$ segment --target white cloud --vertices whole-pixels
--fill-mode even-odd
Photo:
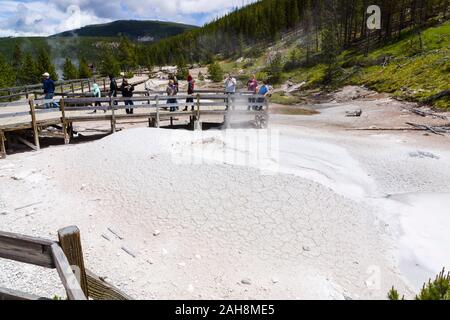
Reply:
[[[201,24],[210,19],[223,14],[242,4],[243,0],[132,0],[128,1],[124,0],[42,0],[20,1],[0,0],[0,36],[35,36],[40,35],[45,36],[81,27],[87,25],[122,19],[143,19],[160,20],[196,24]],[[246,4],[256,0],[244,0]]]

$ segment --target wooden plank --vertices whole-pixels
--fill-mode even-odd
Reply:
[[[127,295],[117,288],[103,280],[92,272],[86,268],[86,273],[88,286],[89,290],[89,297],[95,300],[132,300],[132,298]]]
[[[116,128],[115,111],[114,98],[112,97],[110,97],[110,101],[109,104],[112,112],[111,117],[111,132],[114,133],[116,132]]]
[[[40,297],[35,295],[14,290],[0,287],[0,301],[10,301],[14,300],[21,301],[26,301],[31,300],[29,301],[40,300],[52,300],[44,297]]]
[[[81,242],[80,230],[75,226],[71,226],[58,230],[59,243],[70,265],[74,265],[78,267],[79,271],[79,277],[78,279],[85,296],[89,296],[88,291],[88,286],[87,282],[84,262],[83,253]]]
[[[51,246],[51,250],[55,265],[64,287],[68,296],[69,300],[87,300],[75,275],[72,270],[70,265],[60,246],[56,242]]]
[[[53,242],[48,240],[21,235],[10,233],[0,231],[0,258],[2,258],[31,264],[48,268],[55,268],[51,251],[51,246]]]
[[[25,139],[19,136],[16,137],[18,141],[27,146],[33,150],[36,151],[38,150],[37,147]]]
[[[6,155],[5,136],[3,131],[0,131],[0,159],[2,159],[6,158]]]
[[[35,100],[31,99],[29,101],[30,108],[31,120],[33,131],[35,143],[35,145],[38,151],[40,149],[40,145],[38,128],[36,118],[35,108],[34,101]]]
[[[159,101],[159,97],[157,94],[156,99],[156,128],[160,128],[160,118]]]
[[[60,101],[61,117],[61,121],[63,128],[64,142],[65,144],[69,144],[70,142],[70,137],[68,133],[68,123],[66,119],[65,110],[65,101],[63,97]]]

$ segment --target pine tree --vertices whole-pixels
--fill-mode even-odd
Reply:
[[[0,53],[0,88],[9,87],[13,86],[15,82],[15,75],[11,66],[7,61],[3,54]]]
[[[189,74],[189,69],[183,57],[181,57],[180,60],[177,65],[177,78],[180,79],[187,79],[187,78]]]
[[[272,84],[276,84],[280,82],[282,77],[283,65],[283,61],[282,57],[280,53],[276,53],[274,57],[271,60],[268,66],[267,71],[269,75],[269,79],[268,79]]]
[[[78,79],[78,73],[76,68],[72,62],[71,59],[68,58],[67,57],[63,66],[63,76],[64,80]]]
[[[217,61],[214,61],[208,66],[209,78],[210,79],[214,82],[220,82],[223,80],[224,74],[224,73],[220,65]]]
[[[51,78],[55,81],[58,80],[58,74],[56,73],[56,69],[54,65],[51,61],[50,56],[47,49],[41,48],[39,51],[37,61],[37,68],[40,74],[47,72],[49,73]]]
[[[134,45],[132,43],[128,38],[124,37],[122,37],[120,41],[119,48],[118,47],[119,52],[118,54],[120,66],[121,67],[123,71],[129,71],[137,66],[137,57]]]
[[[101,61],[100,68],[100,73],[102,76],[106,76],[111,75],[118,76],[120,73],[120,65],[119,63],[114,56],[111,51],[105,48],[104,51]]]
[[[89,68],[87,61],[85,58],[86,57],[81,57],[79,60],[78,77],[81,79],[87,79],[92,77],[92,73],[90,69]]]
[[[323,80],[324,84],[329,84],[333,79],[338,67],[337,63],[337,59],[339,52],[339,45],[335,27],[331,23],[323,30],[322,35],[322,54],[324,61],[327,65],[327,70],[325,76]]]
[[[22,64],[17,76],[19,84],[26,85],[36,84],[40,82],[41,78],[41,74],[38,68],[37,67],[32,55],[28,53],[23,60]]]
[[[11,64],[16,74],[18,74],[17,73],[21,67],[23,60],[23,55],[20,44],[18,43],[16,43],[13,51],[12,62]]]

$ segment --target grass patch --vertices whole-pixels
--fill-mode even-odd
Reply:
[[[305,115],[309,116],[312,115],[319,114],[319,112],[311,109],[307,109],[299,107],[284,107],[280,108],[275,108],[271,109],[270,113],[272,114],[287,115]]]
[[[270,99],[270,102],[283,105],[294,105],[299,104],[303,102],[303,99],[300,97],[294,95],[292,96],[288,96],[281,92],[282,93],[279,92],[275,93],[274,93]]]

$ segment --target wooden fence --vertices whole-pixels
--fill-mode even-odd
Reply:
[[[109,121],[111,125],[111,133],[116,132],[116,124],[118,120],[143,118],[148,119],[149,126],[159,128],[162,121],[170,121],[171,126],[175,117],[189,117],[192,128],[201,128],[202,117],[214,115],[223,116],[225,125],[229,127],[231,118],[242,115],[249,115],[254,117],[256,126],[260,128],[267,126],[269,106],[268,100],[264,96],[243,92],[231,95],[221,92],[203,90],[193,95],[183,94],[171,97],[158,93],[150,95],[146,92],[136,92],[137,96],[129,98],[125,97],[107,97],[97,98],[80,94],[74,97],[46,100],[29,98],[29,110],[17,112],[0,114],[0,119],[7,118],[30,116],[30,120],[24,121],[18,121],[5,127],[0,125],[0,157],[6,156],[5,139],[4,132],[9,131],[32,129],[34,138],[34,145],[22,139],[24,144],[35,150],[40,149],[39,136],[41,129],[51,125],[61,125],[65,143],[69,143],[73,133],[73,122]],[[126,114],[120,111],[131,108],[137,112],[133,114]],[[102,114],[92,114],[93,110],[106,111]],[[43,114],[47,114],[46,119],[39,119]],[[176,103],[169,101],[170,98],[177,99]],[[131,101],[134,105],[125,105]],[[187,106],[187,112],[181,109]]]
[[[109,78],[99,77],[101,78],[81,79],[67,80],[55,81],[55,96],[67,96],[71,94],[79,93],[83,94],[92,92],[92,84],[97,83],[103,92],[108,92],[110,82]],[[42,84],[36,84],[34,85],[18,86],[16,87],[0,88],[0,101],[13,101],[25,97],[28,99],[32,97],[36,99],[43,94],[42,89]],[[148,80],[143,80],[133,83],[133,85],[138,85],[146,82]],[[122,80],[118,78],[117,83],[120,86]]]
[[[103,280],[85,267],[79,229],[75,226],[71,226],[58,231],[59,242],[49,240],[10,233],[0,232],[0,258],[12,260],[46,268],[56,269],[66,291],[68,300],[85,300],[89,298],[96,300],[130,300],[130,297],[115,287]],[[0,287],[0,300],[45,300],[50,299],[47,297],[41,297],[26,293],[16,290]]]

